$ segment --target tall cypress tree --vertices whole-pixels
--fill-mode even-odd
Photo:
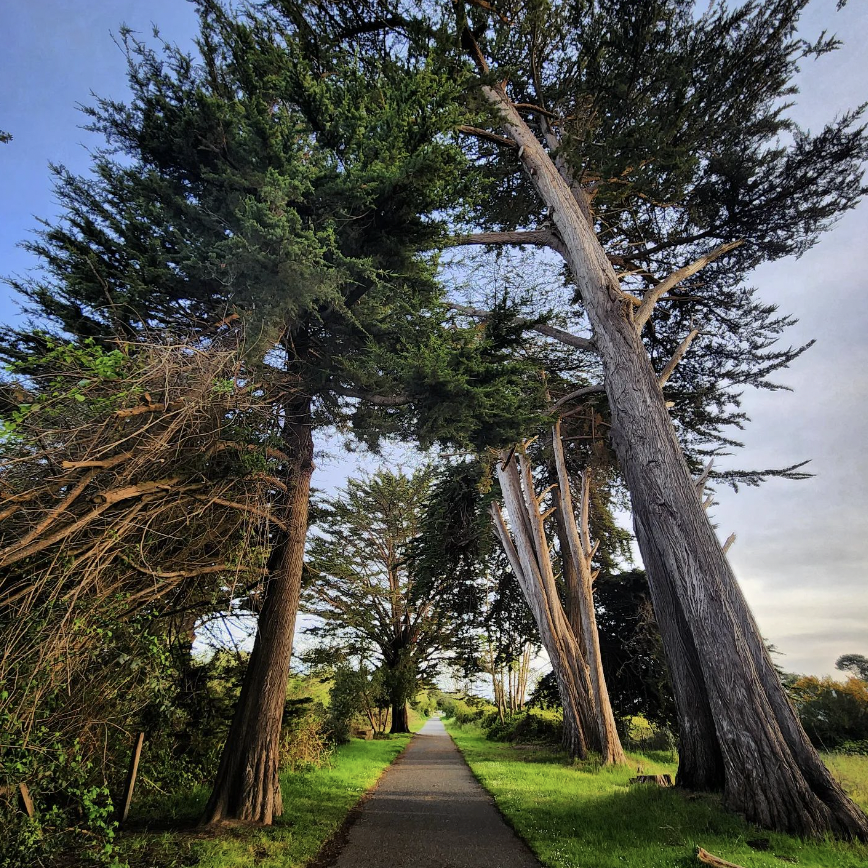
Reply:
[[[249,371],[267,383],[279,406],[283,477],[273,493],[284,531],[273,537],[254,648],[205,819],[211,823],[232,818],[267,823],[281,812],[277,751],[301,577],[316,426],[335,424],[359,430],[417,428],[448,405],[457,420],[467,413],[517,433],[534,413],[498,385],[522,370],[503,356],[500,339],[488,329],[443,330],[434,259],[420,254],[443,233],[439,212],[458,203],[464,157],[446,134],[460,116],[460,92],[445,71],[436,71],[421,57],[409,68],[383,55],[360,57],[351,50],[310,51],[300,36],[256,15],[236,17],[203,0],[197,57],[166,44],[155,49],[125,33],[132,98],[127,104],[102,99],[89,111],[92,128],[106,136],[107,147],[95,153],[91,175],[79,177],[58,166],[53,169],[63,216],[27,245],[42,260],[42,272],[10,282],[25,296],[39,327],[5,330],[2,354],[20,361],[42,350],[51,331],[108,343],[118,336],[131,341],[147,330],[182,332],[207,343],[214,331],[245,323]],[[448,433],[435,417],[426,436],[462,439],[460,422]],[[489,388],[474,388],[480,376]]]
[[[612,441],[632,499],[635,524],[677,696],[682,734],[681,783],[723,789],[726,803],[760,824],[801,834],[868,837],[868,819],[849,801],[809,744],[782,689],[767,651],[700,501],[660,384],[665,375],[652,364],[667,341],[675,359],[691,338],[690,319],[702,313],[717,341],[719,359],[727,365],[764,350],[763,313],[740,287],[747,270],[760,262],[801,252],[862,196],[861,165],[868,149],[859,111],[847,113],[812,137],[786,117],[799,60],[835,48],[832,39],[807,44],[794,35],[805,0],[745,3],[732,11],[720,2],[701,15],[685,0],[663,0],[637,5],[623,0],[543,2],[520,5],[459,0],[417,8],[398,3],[294,5],[281,0],[293,27],[306,11],[313,30],[374,56],[389,44],[393,57],[438,52],[444,64],[466,83],[465,104],[476,117],[455,129],[480,145],[467,147],[476,164],[488,168],[488,196],[478,200],[477,226],[488,231],[459,239],[464,243],[546,246],[562,256],[574,288],[573,303],[591,326],[612,416]],[[711,353],[706,382],[714,382]]]

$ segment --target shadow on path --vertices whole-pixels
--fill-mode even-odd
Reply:
[[[526,846],[505,823],[490,797],[477,781],[439,719],[431,718],[411,741],[401,757],[385,772],[377,788],[362,806],[358,819],[348,832],[346,843],[332,864],[338,868],[540,868],[539,863]]]

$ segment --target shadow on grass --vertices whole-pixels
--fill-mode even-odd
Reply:
[[[195,825],[202,814],[209,792],[207,786],[176,796],[171,796],[135,813],[119,840],[121,855],[135,868],[184,868],[195,865],[199,868],[238,868],[255,865],[259,868],[290,868],[307,864],[327,840],[339,830],[349,812],[367,790],[374,785],[382,772],[406,746],[411,736],[397,736],[387,740],[350,742],[335,751],[330,765],[306,772],[285,773],[281,777],[284,811],[271,827],[239,825],[200,829]]]
[[[506,819],[527,842],[545,865],[561,868],[593,866],[597,868],[658,868],[698,866],[693,854],[697,845],[744,868],[781,868],[794,863],[807,868],[865,868],[868,864],[868,846],[830,840],[805,842],[790,836],[759,830],[722,808],[720,797],[649,785],[629,785],[638,764],[649,774],[674,773],[674,766],[643,755],[630,754],[632,767],[603,768],[591,761],[571,764],[564,755],[535,749],[516,749],[509,745],[491,742],[468,729],[452,732],[479,781],[491,792]],[[768,849],[756,850],[749,842]]]

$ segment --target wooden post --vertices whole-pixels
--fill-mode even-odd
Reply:
[[[35,817],[35,808],[26,783],[22,782],[19,785],[19,791],[24,808],[29,818],[32,819]]]
[[[119,824],[122,824],[127,818],[131,803],[137,774],[139,761],[143,745],[145,734],[144,732],[140,732],[137,738],[131,759],[127,778],[124,791],[123,805],[119,817]]]

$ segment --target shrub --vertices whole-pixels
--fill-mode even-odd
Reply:
[[[791,683],[788,689],[803,725],[813,744],[825,750],[836,750],[845,744],[868,741],[868,683],[852,676],[844,682],[837,682],[828,677],[822,679],[811,676],[802,676]]]
[[[328,763],[333,752],[328,724],[323,713],[318,710],[312,710],[292,720],[282,731],[280,747],[280,762],[281,768],[293,771],[303,771],[322,767]]]
[[[6,718],[3,726],[5,743],[0,758],[0,783],[15,794],[19,782],[26,782],[38,817],[35,822],[17,808],[17,798],[7,797],[0,800],[0,868],[18,868],[22,866],[59,864],[60,859],[74,858],[79,865],[119,866],[113,850],[116,824],[111,796],[105,783],[96,783],[92,763],[84,759],[77,743],[67,750],[42,729],[34,733],[48,749],[43,748],[38,754],[28,748],[24,739],[15,739],[16,727]]]
[[[502,721],[496,718],[488,728],[486,736],[489,740],[536,744],[561,744],[563,735],[563,722],[561,714],[553,710],[528,709]]]
[[[674,752],[676,748],[676,737],[667,727],[652,723],[642,716],[640,715],[619,719],[617,723],[622,744],[625,750],[641,753],[646,753],[650,751],[665,751]]]

